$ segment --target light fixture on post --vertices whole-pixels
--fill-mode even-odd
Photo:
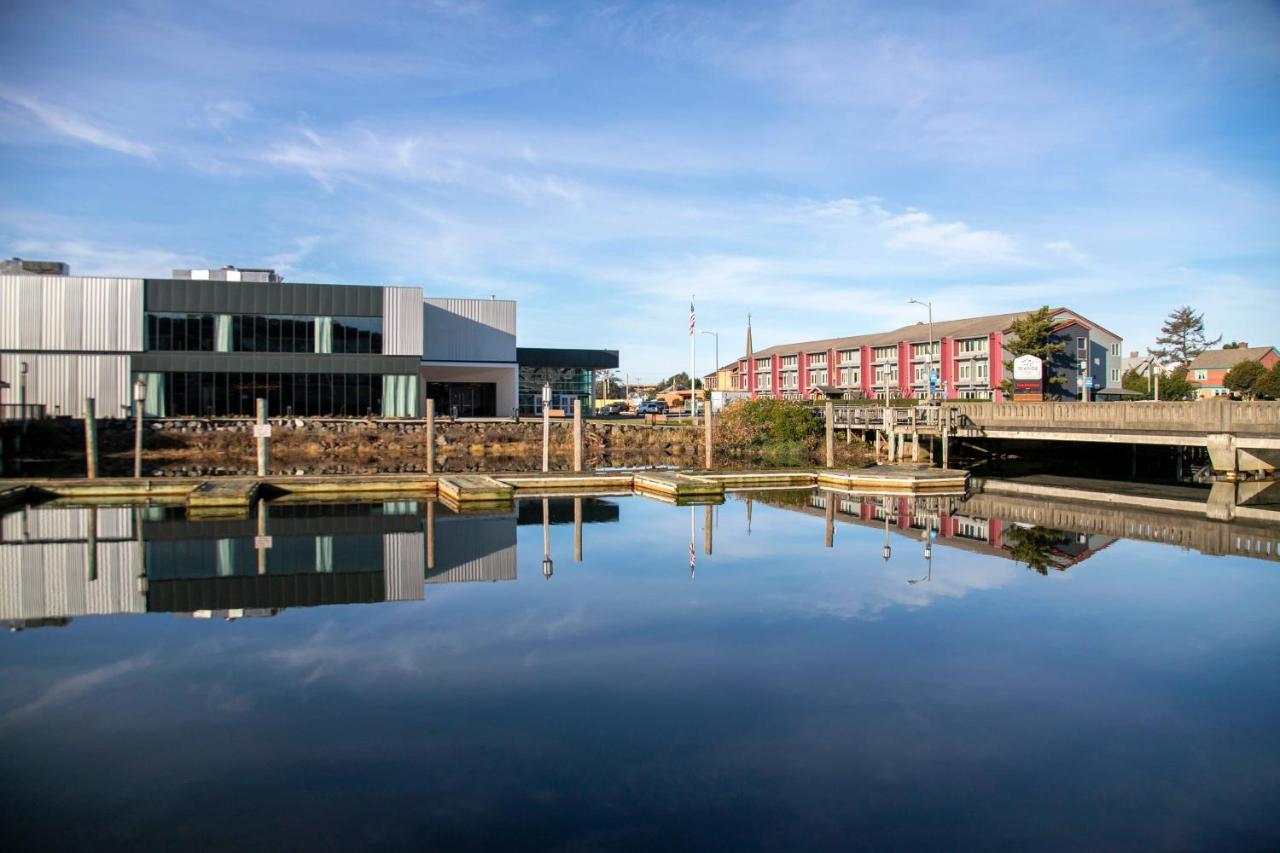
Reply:
[[[928,399],[932,400],[933,398],[935,379],[932,366],[933,362],[933,356],[934,342],[932,318],[932,301],[924,302],[914,299],[909,299],[907,304],[916,304],[926,307],[928,312],[928,322],[929,336],[928,349],[926,355]]]

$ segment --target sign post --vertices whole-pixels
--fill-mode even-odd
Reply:
[[[1013,360],[1014,402],[1040,402],[1044,400],[1043,387],[1043,360],[1033,355],[1022,355]]]

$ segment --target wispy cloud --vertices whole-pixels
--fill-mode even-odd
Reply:
[[[39,695],[33,699],[10,710],[0,717],[0,727],[8,727],[25,719],[50,709],[76,701],[88,694],[110,683],[126,677],[132,673],[151,667],[155,661],[154,654],[144,654],[57,679]]]
[[[0,99],[23,110],[47,129],[63,137],[131,156],[150,160],[155,158],[155,151],[151,146],[134,141],[95,125],[86,119],[69,111],[8,87],[0,87]]]

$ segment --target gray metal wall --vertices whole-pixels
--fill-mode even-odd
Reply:
[[[94,397],[96,412],[100,417],[122,417],[129,413],[132,402],[130,387],[130,355],[94,354],[0,353],[0,378],[11,386],[3,391],[5,403],[18,403],[20,399],[20,363],[25,362],[30,366],[27,378],[27,403],[46,405],[46,413],[51,416],[62,415],[81,416],[83,398]]]
[[[140,351],[142,347],[142,317],[143,283],[142,279],[16,275],[0,276],[0,350],[116,352]]]
[[[472,581],[514,580],[517,576],[516,551],[516,516],[514,512],[493,516],[470,517],[464,516],[438,516],[435,520],[435,568],[426,572],[425,582],[430,584]]]
[[[424,533],[418,532],[389,534],[383,537],[383,557],[385,585],[385,600],[390,601],[422,600],[424,596],[424,574],[425,558]]]
[[[422,360],[427,361],[516,362],[516,302],[507,300],[492,300],[429,298],[424,301]]]
[[[410,355],[421,357],[423,338],[423,296],[420,288],[402,287],[384,287],[383,292],[383,352],[387,355]]]
[[[383,288],[358,285],[338,285],[155,279],[147,279],[146,284],[146,311],[169,312],[296,315],[303,316],[350,316],[383,317]]]

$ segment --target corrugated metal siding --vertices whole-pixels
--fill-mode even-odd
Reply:
[[[512,363],[516,361],[516,305],[515,301],[427,298],[423,310],[423,359],[429,361],[487,361]]]
[[[0,619],[32,619],[146,612],[146,595],[139,591],[138,577],[141,573],[140,550],[136,542],[99,542],[96,549],[97,579],[88,581],[86,543],[12,544],[0,545]]]
[[[128,414],[131,403],[129,368],[130,355],[93,355],[2,353],[0,357],[0,378],[12,386],[4,391],[6,402],[19,402],[20,364],[25,361],[29,366],[27,381],[27,403],[46,405],[48,415],[82,415],[84,397],[94,397],[96,411],[99,417],[122,417]]]
[[[142,350],[142,314],[143,284],[141,279],[45,276],[0,276],[0,349],[108,352],[133,352]]]
[[[88,536],[90,512],[97,512],[97,535],[100,541],[135,539],[134,510],[124,507],[103,507],[95,509],[76,507],[27,507],[0,517],[0,543],[19,543],[32,540],[66,542],[64,541],[84,542]]]
[[[421,357],[423,338],[423,298],[421,288],[387,287],[383,289],[383,351],[385,355],[411,355]]]
[[[516,547],[512,545],[479,558],[467,561],[450,568],[434,570],[427,575],[425,582],[430,584],[467,582],[513,580],[517,579],[516,558]]]
[[[400,533],[383,536],[383,546],[385,587],[385,598],[389,601],[420,600],[424,598],[424,537],[422,533]]]

